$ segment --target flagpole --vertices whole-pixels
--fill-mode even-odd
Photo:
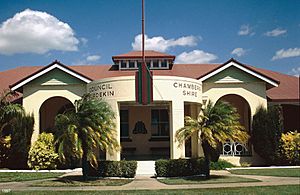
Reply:
[[[145,51],[145,21],[144,14],[145,16],[144,5],[144,0],[142,0],[142,68],[141,66],[142,72],[142,104],[145,105],[147,104],[147,77],[146,68]]]
[[[143,67],[146,63],[145,60],[145,26],[144,11],[144,0],[142,0],[142,61]]]

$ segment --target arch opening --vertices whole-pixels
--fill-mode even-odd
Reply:
[[[249,103],[242,97],[238,95],[234,94],[227,94],[229,95],[225,95],[218,99],[218,101],[224,101],[229,103],[236,108],[238,113],[240,116],[240,122],[250,134],[251,118],[251,112]],[[238,142],[232,142],[228,141],[228,142],[223,143],[222,155],[239,156],[249,156],[252,154],[251,147],[250,143],[243,144]]]
[[[56,97],[52,97],[43,102],[43,104],[41,105],[39,113],[40,117],[40,125],[39,123],[40,128],[40,132],[53,133],[54,133],[54,131],[55,117],[59,114],[61,114],[69,110],[74,109],[74,106],[71,101],[66,98],[57,96]]]

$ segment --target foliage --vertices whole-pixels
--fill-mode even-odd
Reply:
[[[235,167],[234,165],[229,162],[228,161],[219,159],[218,162],[210,162],[210,169],[213,170],[225,170],[226,168],[230,168]]]
[[[11,144],[10,146],[11,136],[6,136],[4,137],[0,137],[0,167],[4,167],[6,161],[7,161],[10,150]]]
[[[87,95],[83,95],[82,99],[75,101],[75,109],[64,114],[59,114],[55,120],[55,124],[57,131],[57,138],[56,142],[58,146],[59,159],[63,162],[66,160],[66,154],[76,158],[80,157],[82,160],[83,176],[87,179],[88,168],[90,163],[93,167],[97,167],[97,160],[94,152],[98,149],[112,153],[113,150],[118,150],[119,148],[118,142],[116,139],[116,133],[114,120],[115,118],[114,113],[108,103],[102,100],[94,99]]]
[[[57,165],[58,155],[55,151],[54,142],[54,138],[53,134],[49,133],[43,133],[39,135],[38,139],[32,146],[29,152],[28,161],[28,167],[36,170],[43,169],[55,169]]]
[[[219,152],[221,144],[227,141],[237,141],[243,143],[247,142],[249,137],[243,126],[239,123],[239,115],[236,109],[227,102],[219,101],[214,105],[210,100],[206,107],[202,108],[196,120],[189,116],[185,116],[185,123],[183,128],[179,129],[176,133],[176,138],[180,144],[182,144],[194,134],[198,135],[202,142],[202,147],[204,152],[206,168],[206,176],[209,177],[209,161],[217,161],[219,157],[220,152]]]
[[[1,136],[11,135],[10,148],[8,152],[6,149],[6,153],[8,153],[8,157],[4,163],[3,161],[5,167],[11,168],[22,169],[27,168],[27,157],[30,146],[34,123],[34,119],[32,114],[26,114],[24,109],[21,105],[12,103],[12,100],[18,96],[15,92],[10,91],[6,91],[1,95],[0,100],[0,140],[5,138]],[[1,152],[0,155],[4,155]]]
[[[270,106],[267,111],[264,107],[259,107],[256,113],[253,117],[252,130],[252,141],[255,152],[260,156],[265,159],[267,164],[273,164],[278,162],[279,154],[279,149],[281,134],[283,131],[283,125],[282,108],[279,106]]]
[[[155,163],[155,167],[156,175],[159,177],[170,177],[187,176],[203,174],[204,172],[204,160],[203,158],[199,158],[197,159],[171,159],[167,160],[165,159],[157,160]]]
[[[282,134],[281,139],[280,151],[281,155],[285,161],[286,160],[289,164],[297,165],[300,165],[300,132],[299,134],[296,130],[295,132],[289,132],[285,134]]]
[[[156,175],[159,177],[173,177],[188,176],[204,174],[205,172],[205,160],[202,156],[201,158],[183,159],[165,159],[157,160],[155,163],[155,167]],[[217,162],[210,162],[210,169],[213,170],[223,170],[226,168],[230,168],[235,166],[224,160],[220,160]]]
[[[96,168],[90,167],[90,171],[89,174],[90,176],[105,177],[119,177],[132,178],[135,176],[137,167],[137,162],[135,161],[127,161],[123,160],[119,161],[108,161],[104,160],[102,161],[98,161],[98,167]]]

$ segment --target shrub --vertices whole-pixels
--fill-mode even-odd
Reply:
[[[28,168],[27,164],[28,154],[31,144],[31,139],[33,131],[34,123],[34,118],[33,114],[24,114],[16,116],[16,121],[12,126],[11,142],[11,146],[9,155],[7,165],[8,168],[17,169],[24,169]]]
[[[104,161],[98,161],[98,167],[96,168],[94,168],[90,166],[89,171],[89,176],[108,177],[119,177],[132,178],[135,176],[137,167],[137,162],[135,161],[124,161],[126,160],[118,161],[108,161],[102,160]]]
[[[285,134],[282,134],[281,139],[281,144],[280,151],[282,158],[290,164],[296,165],[300,165],[300,132],[299,134],[296,130],[295,132],[289,132]]]
[[[28,159],[28,167],[36,170],[43,169],[55,169],[57,165],[58,155],[55,151],[54,142],[54,136],[50,133],[43,133],[39,135],[38,139],[32,146],[29,152]]]
[[[155,163],[155,167],[156,175],[159,177],[170,177],[187,176],[203,174],[204,172],[204,160],[203,158],[200,158],[196,159],[179,159],[161,160],[157,160]]]
[[[235,166],[229,162],[225,160],[221,160],[221,159],[217,162],[210,162],[210,169],[213,170],[225,170],[227,168],[231,168]]]
[[[204,158],[200,157],[202,158],[184,159],[174,159],[164,160],[166,159],[157,160],[155,163],[155,167],[156,175],[159,177],[173,177],[188,176],[204,174],[205,169],[204,164]],[[210,165],[210,169],[215,170],[222,170],[226,168],[230,168],[235,166],[224,160],[220,160],[217,162],[211,162]]]
[[[155,163],[155,171],[157,176],[160,177],[167,177],[169,172],[169,160],[163,159],[159,160],[158,159]]]
[[[11,145],[10,144],[11,138],[10,136],[6,136],[4,137],[0,137],[0,167],[4,167],[8,158],[9,152],[10,154],[10,149]]]
[[[253,117],[252,130],[252,137],[251,141],[252,141],[255,152],[265,160],[267,164],[274,164],[278,162],[279,156],[279,149],[281,134],[283,131],[283,125],[282,108],[279,106],[270,106],[267,111],[263,106],[259,108],[256,113]]]

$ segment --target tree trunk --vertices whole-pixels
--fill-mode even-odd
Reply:
[[[202,146],[204,154],[205,159],[205,163],[204,165],[205,171],[204,169],[205,173],[206,179],[210,179],[210,150],[209,146],[207,142],[202,142]]]
[[[87,151],[85,150],[83,150],[82,161],[82,169],[83,179],[86,181],[88,178],[88,170],[89,168],[87,156]]]

